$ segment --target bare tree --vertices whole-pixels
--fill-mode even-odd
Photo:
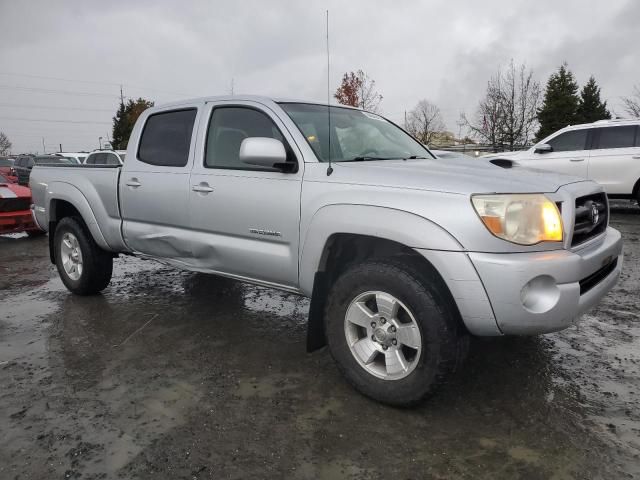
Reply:
[[[471,136],[475,137],[483,143],[491,145],[495,151],[501,148],[502,142],[501,134],[502,130],[501,83],[501,75],[496,75],[489,80],[487,84],[487,91],[484,98],[480,102],[473,122],[468,119],[465,114],[463,114],[467,127],[470,132]]]
[[[640,118],[640,86],[636,85],[633,92],[632,96],[628,97],[623,97],[623,101],[626,110],[629,115]]]
[[[11,143],[6,135],[2,132],[0,132],[0,155],[5,155],[9,153],[12,147],[12,143]]]
[[[537,112],[540,101],[540,84],[533,79],[533,71],[527,71],[525,64],[515,67],[513,59],[505,71],[501,73],[501,104],[502,116],[501,131],[502,141],[512,151],[517,147],[523,147],[533,138],[537,123]]]
[[[540,104],[541,91],[539,83],[533,79],[533,72],[528,70],[524,64],[516,66],[512,60],[510,64],[505,70],[500,70],[489,80],[485,97],[480,103],[473,123],[467,120],[467,127],[474,135],[484,142],[492,145],[495,150],[501,150],[505,147],[511,150],[527,145],[534,137],[537,124],[537,111]]]
[[[361,108],[368,111],[375,112],[379,111],[379,105],[383,98],[378,92],[375,87],[375,81],[368,76],[365,72],[359,70],[356,72],[349,72],[344,74],[340,85],[333,96],[343,105],[348,105]]]
[[[414,109],[410,111],[408,115],[406,128],[413,136],[421,142],[426,145],[433,143],[434,139],[445,130],[445,125],[442,119],[440,109],[434,104],[426,100],[421,100]]]

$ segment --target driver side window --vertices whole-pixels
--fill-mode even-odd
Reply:
[[[552,147],[554,152],[578,151],[586,149],[587,138],[589,129],[583,129],[581,130],[569,131],[559,135],[547,142]]]

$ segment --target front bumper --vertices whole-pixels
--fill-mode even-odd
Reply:
[[[556,331],[568,327],[582,314],[597,304],[605,294],[613,288],[619,277],[623,262],[621,233],[609,227],[604,235],[583,248],[578,249],[514,254],[472,253],[468,254],[483,284],[494,313],[495,321],[503,334],[538,334]]]
[[[16,233],[25,231],[40,230],[33,221],[31,211],[27,210],[25,211],[1,212],[0,215],[0,234]]]

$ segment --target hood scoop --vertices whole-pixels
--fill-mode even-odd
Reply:
[[[512,168],[517,165],[517,163],[511,160],[507,159],[493,159],[488,161],[491,163],[497,166],[505,169],[509,169]]]

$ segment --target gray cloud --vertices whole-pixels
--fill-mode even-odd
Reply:
[[[533,68],[541,84],[565,59],[582,84],[593,73],[612,107],[618,111],[621,97],[631,92],[634,83],[640,83],[640,63],[636,54],[640,2],[617,0],[606,2],[565,1],[487,0],[481,2],[436,0],[420,2],[323,1],[319,2],[241,0],[224,2],[117,1],[19,2],[0,0],[0,128],[10,136],[16,150],[42,150],[42,136],[50,150],[60,143],[68,150],[96,148],[97,136],[107,137],[121,82],[128,97],[142,96],[162,102],[186,96],[228,94],[233,77],[236,92],[323,100],[326,96],[326,74],[324,12],[328,7],[331,16],[332,92],[344,71],[362,69],[375,79],[384,98],[381,109],[391,118],[401,122],[403,113],[425,97],[441,107],[451,131],[461,110],[472,114],[490,75],[512,58]],[[5,74],[11,73],[56,77],[67,80],[51,80]],[[44,119],[84,123],[33,122],[25,119]],[[64,91],[82,92],[89,95],[66,95]],[[47,94],[36,89],[57,90]]]

